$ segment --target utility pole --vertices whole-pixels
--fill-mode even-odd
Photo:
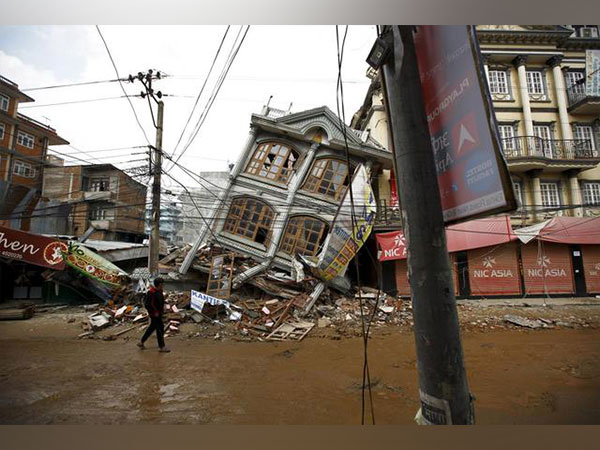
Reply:
[[[383,85],[385,90],[397,170],[396,174],[399,192],[406,217],[404,233],[407,239],[409,275],[412,298],[418,374],[420,387],[421,415],[426,424],[473,424],[474,417],[463,356],[450,262],[447,251],[444,223],[434,157],[421,90],[421,84],[414,43],[412,26],[394,26],[386,30],[388,41],[392,51],[391,57],[383,64]]]
[[[148,267],[151,277],[156,277],[158,274],[158,268],[160,240],[160,200],[162,165],[162,147],[164,103],[161,99],[163,94],[159,91],[155,93],[151,86],[154,79],[161,79],[161,72],[154,73],[151,69],[145,75],[140,71],[136,77],[129,75],[129,81],[132,82],[138,79],[143,85],[146,90],[141,92],[141,98],[147,98],[152,116],[153,122],[156,129],[156,138],[154,147],[150,146],[150,162],[151,174],[153,178],[152,193],[152,203],[150,219],[149,252],[148,263]],[[158,108],[156,122],[154,119],[154,115],[152,107],[151,99],[157,104]]]
[[[157,125],[156,140],[156,145],[153,149],[154,158],[153,173],[152,199],[151,226],[149,254],[149,270],[152,276],[156,276],[158,273],[159,247],[160,239],[159,227],[160,219],[160,201],[161,185],[162,163],[162,146],[163,124],[163,119],[164,101],[158,101]]]

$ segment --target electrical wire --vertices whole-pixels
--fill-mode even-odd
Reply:
[[[85,82],[73,83],[59,85],[55,85],[39,87],[21,89],[22,92],[30,91],[45,90],[50,89],[70,87],[106,83],[116,82],[120,80],[118,79],[111,79],[109,80],[101,80]],[[126,79],[120,79],[122,81],[129,81]]]
[[[95,25],[96,29],[101,38],[109,57],[117,77],[120,86],[122,90],[124,95],[125,95],[133,113],[136,121],[148,145],[151,145],[149,140],[143,127],[138,117],[132,102],[124,88],[120,75],[119,75],[117,67],[111,53],[106,41],[98,25]]]
[[[75,104],[95,102],[102,101],[119,99],[124,98],[136,97],[140,97],[140,95],[121,95],[123,96],[105,97],[103,98],[87,99],[55,103],[49,104],[40,104],[28,105],[20,106],[20,109],[27,109],[45,107],[58,106]]]

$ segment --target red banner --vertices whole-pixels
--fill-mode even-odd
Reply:
[[[63,270],[65,266],[61,252],[67,250],[67,245],[59,240],[39,235],[3,227],[0,227],[0,257],[7,258],[57,270]]]
[[[381,233],[376,233],[376,240],[379,246],[380,250],[378,259],[381,261],[385,261],[401,259],[405,259],[407,256],[407,252],[404,234],[400,231],[391,231],[393,232]]]

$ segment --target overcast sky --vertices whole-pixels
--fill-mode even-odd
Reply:
[[[228,169],[228,163],[236,161],[248,135],[251,114],[259,111],[272,94],[271,106],[286,110],[292,102],[292,113],[324,105],[336,112],[337,56],[335,26],[327,26],[252,26],[202,127],[180,162],[195,172]],[[227,26],[100,26],[121,77],[150,69],[163,71],[171,77],[155,83],[154,88],[174,97],[164,97],[165,109],[163,147],[168,153],[172,151],[180,136]],[[106,151],[97,150],[147,145],[126,98],[52,106],[36,106],[65,102],[123,96],[119,83],[105,83],[77,87],[26,91],[36,102],[21,105],[20,112],[51,126],[74,147],[56,146],[55,150],[97,163],[110,162],[123,168],[144,164],[128,161],[139,159],[145,155],[130,155],[145,149]],[[113,79],[117,77],[95,26],[1,26],[0,31],[0,74],[15,82],[23,89],[62,84]],[[343,69],[346,123],[362,103],[368,86],[366,57],[376,37],[375,26],[350,26],[344,52]],[[231,26],[221,53],[178,151],[183,148],[211,93],[241,26]],[[147,101],[137,98],[131,98],[150,142],[154,145],[155,135]],[[197,185],[176,167],[171,173],[188,186]],[[138,82],[124,84],[127,94],[139,94],[143,86]],[[179,187],[164,176],[165,187]]]

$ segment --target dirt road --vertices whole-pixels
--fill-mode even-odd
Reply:
[[[301,342],[239,342],[230,338],[214,340],[216,329],[200,337],[192,337],[193,328],[183,329],[181,335],[169,338],[170,354],[158,354],[154,340],[146,351],[137,350],[134,343],[142,331],[135,330],[114,341],[75,339],[80,330],[78,323],[85,313],[42,314],[26,321],[0,322],[0,424],[132,424],[136,423],[237,424],[360,424],[361,405],[362,340],[347,333],[343,335],[331,328],[315,330]],[[589,323],[585,327],[530,330],[523,328],[480,327],[476,321],[489,315],[489,311],[477,310],[466,320],[462,335],[470,386],[476,397],[477,424],[600,424],[600,307],[560,309],[564,317],[586,317]],[[411,424],[419,405],[413,335],[410,329],[386,325],[375,328],[369,350],[376,424]]]

